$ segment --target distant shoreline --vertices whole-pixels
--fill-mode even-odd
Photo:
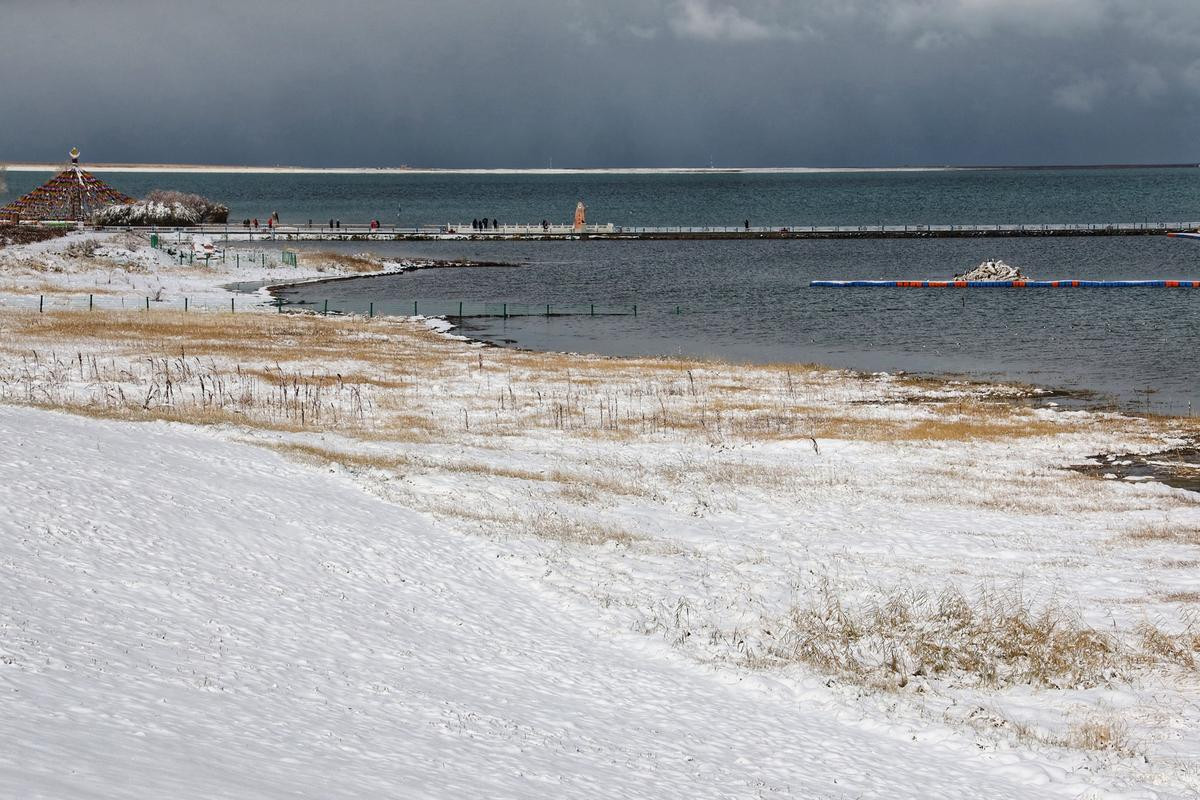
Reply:
[[[444,168],[414,167],[346,167],[256,166],[171,164],[89,163],[84,165],[90,172],[128,173],[285,174],[404,175],[431,174],[523,175],[686,174],[817,174],[840,173],[888,173],[1005,170],[1159,169],[1199,168],[1199,163],[1064,165],[1023,165],[1019,166],[973,165],[871,167],[660,167],[634,168]],[[0,168],[16,172],[58,172],[64,167],[62,163],[19,162],[0,163]]]

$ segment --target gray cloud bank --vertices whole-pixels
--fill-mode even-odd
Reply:
[[[336,3],[0,0],[0,160],[59,160],[73,143],[91,160],[269,164],[524,167],[558,166],[837,165],[1171,162],[1200,159],[1200,14],[1193,0],[814,0],[810,2],[693,0],[586,2],[582,0],[418,3],[345,0]]]

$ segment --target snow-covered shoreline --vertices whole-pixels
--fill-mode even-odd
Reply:
[[[111,287],[161,288],[160,309],[186,295],[228,304],[227,282],[336,275],[334,268],[182,267],[128,239],[112,238],[66,253],[79,236],[0,251],[0,428],[16,454],[0,468],[4,574],[0,678],[15,696],[0,756],[0,788],[20,795],[60,795],[56,764],[80,763],[79,784],[119,797],[119,775],[149,753],[152,794],[280,794],[305,785],[322,796],[400,793],[586,796],[1072,796],[1187,797],[1200,787],[1195,621],[1200,594],[1200,496],[1151,482],[1104,480],[1067,470],[1102,452],[1149,453],[1197,434],[1189,422],[1017,406],[1020,389],[782,365],[760,367],[676,359],[621,359],[484,349],[426,320],[335,318],[268,313],[29,312],[28,289],[40,284],[70,292]],[[193,767],[191,789],[173,778],[181,752],[203,766],[227,756],[230,771]],[[299,758],[256,782],[252,765]],[[108,740],[117,741],[115,768],[102,767]]]

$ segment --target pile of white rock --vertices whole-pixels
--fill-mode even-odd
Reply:
[[[1025,280],[1029,279],[1018,268],[1007,264],[1001,259],[983,261],[979,266],[960,275],[956,275],[954,280],[978,281],[1007,280]]]

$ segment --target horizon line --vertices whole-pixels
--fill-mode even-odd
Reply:
[[[322,167],[291,165],[227,165],[184,163],[97,162],[79,165],[94,172],[160,173],[324,174],[532,174],[555,175],[588,174],[773,174],[868,173],[1003,170],[1076,170],[1099,169],[1200,168],[1200,162],[1061,164],[967,164],[821,167],[807,166],[762,166],[624,167],[494,167],[356,166]],[[60,172],[68,162],[0,162],[0,168],[16,172]]]

